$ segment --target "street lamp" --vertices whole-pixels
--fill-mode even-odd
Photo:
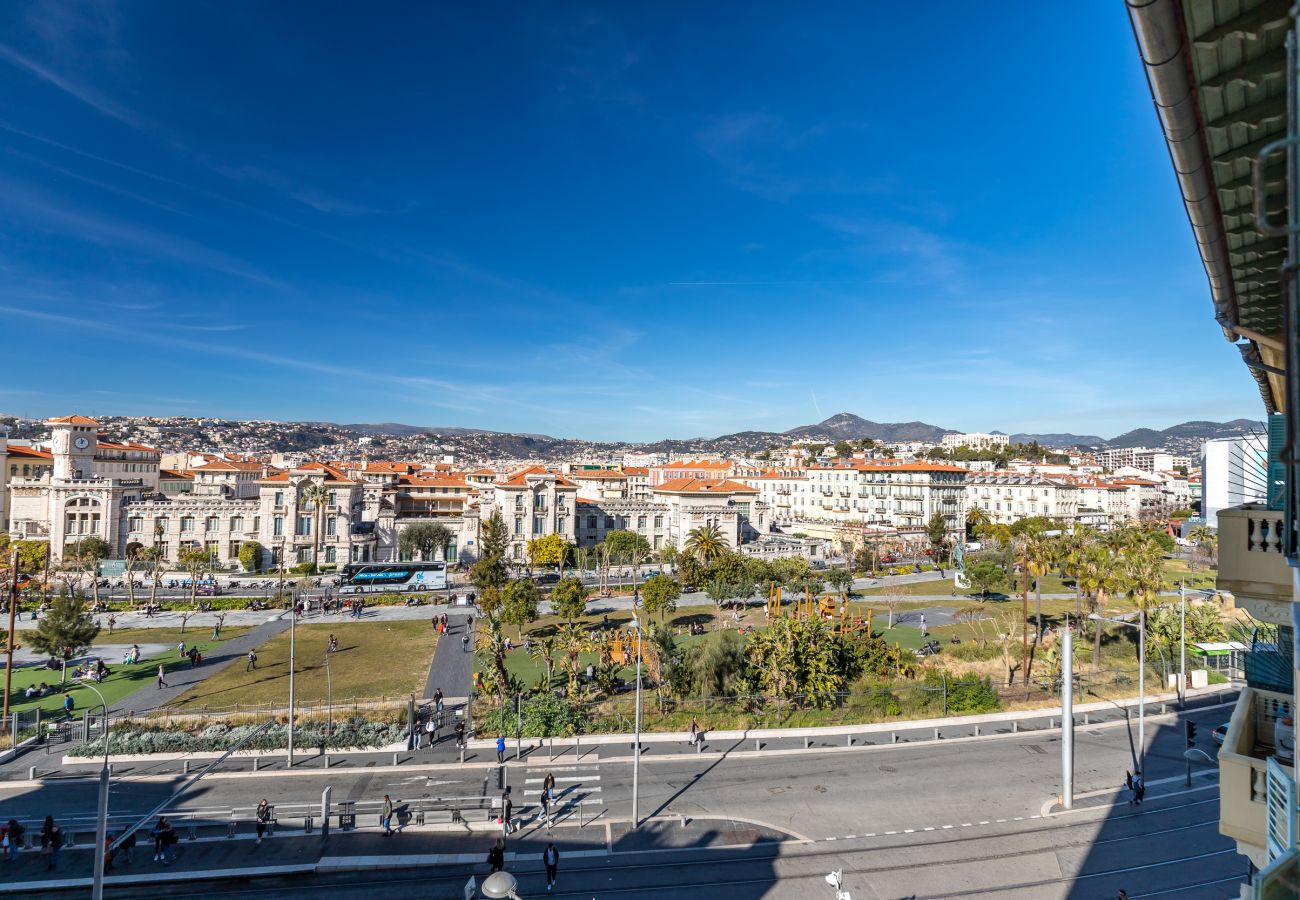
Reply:
[[[104,743],[104,759],[100,774],[96,829],[97,841],[94,857],[94,872],[92,894],[92,900],[103,900],[104,876],[107,835],[107,819],[109,788],[109,711],[105,698],[97,687],[82,681],[81,686],[92,690],[99,698],[104,711],[103,737]]]
[[[508,898],[512,900],[520,900],[517,891],[518,884],[515,877],[504,870],[500,870],[489,875],[483,882],[481,886],[481,891],[484,897],[496,900],[504,900]]]
[[[287,768],[292,768],[294,761],[294,753],[295,667],[295,656],[296,646],[295,642],[297,613],[296,596],[291,596],[291,621],[289,692],[288,732]]]
[[[1095,613],[1089,615],[1089,619],[1099,623],[1103,621],[1137,628],[1139,632],[1139,738],[1138,742],[1139,750],[1134,764],[1139,773],[1143,773],[1145,768],[1145,615],[1145,610],[1139,610],[1139,622],[1135,624],[1129,620],[1103,617]]]
[[[635,700],[635,727],[633,777],[632,807],[633,829],[639,828],[639,760],[641,753],[640,739],[641,721],[641,694],[642,634],[638,619],[634,617],[631,621],[630,628],[635,632],[637,641],[637,654]]]

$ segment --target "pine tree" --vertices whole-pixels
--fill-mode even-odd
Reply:
[[[86,609],[82,599],[64,592],[54,600],[50,608],[40,619],[34,634],[28,640],[29,645],[41,652],[62,661],[61,685],[66,682],[66,662],[82,653],[91,646],[101,628]]]

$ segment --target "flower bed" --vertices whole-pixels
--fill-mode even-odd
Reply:
[[[109,738],[109,755],[143,755],[159,753],[222,752],[236,746],[259,728],[257,724],[229,724],[218,722],[139,722],[129,720],[113,724]],[[295,745],[302,748],[326,748],[341,750],[359,750],[380,748],[406,739],[405,721],[382,721],[354,718],[336,722],[330,727],[326,721],[300,722],[295,729]],[[279,722],[242,744],[241,750],[266,751],[288,749],[288,724]],[[94,757],[105,753],[101,738],[72,747],[67,754],[73,757]],[[327,729],[331,732],[326,744]]]

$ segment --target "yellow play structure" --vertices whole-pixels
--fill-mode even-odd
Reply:
[[[871,629],[871,610],[867,608],[865,620],[860,613],[850,613],[850,603],[845,595],[828,593],[815,598],[806,589],[802,596],[796,596],[791,612],[794,619],[805,622],[818,616],[832,623],[837,634],[855,633],[864,629],[868,635]],[[773,585],[770,589],[766,607],[766,612],[769,622],[781,618],[784,613],[780,586]]]

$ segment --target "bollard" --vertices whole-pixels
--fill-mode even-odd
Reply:
[[[697,754],[702,753],[703,747],[703,741],[702,736],[697,739],[696,746],[697,750]]]
[[[398,752],[393,752],[393,760],[392,765],[395,767],[399,765],[398,756]]]
[[[759,738],[755,738],[755,751],[761,750],[761,743]]]
[[[110,777],[112,776],[113,772],[113,764],[109,763],[107,767],[108,773]]]
[[[464,765],[465,759],[465,747],[462,745],[460,749],[460,763]]]
[[[313,830],[313,820],[312,816],[308,815],[304,817],[304,824],[303,828],[305,834],[311,834]]]
[[[851,734],[846,735],[846,747],[851,747],[853,743],[853,739]]]
[[[1054,717],[1049,717],[1049,722],[1048,729],[1050,730],[1055,727],[1055,721],[1056,721]]]
[[[680,827],[685,828],[686,826],[686,818],[684,814],[679,815]]]
[[[1083,723],[1086,726],[1090,724],[1090,715],[1088,712],[1084,712]]]
[[[974,736],[980,736],[980,729],[979,724],[975,724],[974,729]]]
[[[804,737],[803,742],[804,748],[805,750],[809,749],[810,740],[808,737]]]
[[[581,759],[580,742],[580,738],[575,735],[575,741],[574,745],[575,751],[575,758],[579,760]]]
[[[253,757],[253,771],[255,772],[259,771],[259,765],[260,761],[259,757]]]
[[[898,741],[898,736],[897,732],[891,732],[891,744],[896,744]]]
[[[36,780],[36,766],[30,766],[28,772],[28,780]]]
[[[237,824],[234,819],[234,815],[232,811],[232,820],[227,825],[227,839],[233,839],[236,835]]]
[[[182,774],[186,775],[189,774],[189,761],[185,760],[182,764]]]
[[[1014,734],[1018,733],[1018,720],[1012,720],[1012,733]]]
[[[188,827],[188,838],[191,842],[197,840],[197,825],[191,823]]]
[[[934,740],[940,740],[941,738],[940,730],[936,727],[934,730]]]
[[[548,756],[548,761],[553,761],[554,757],[554,739],[553,737],[549,739]]]
[[[324,754],[323,759],[324,769],[330,769],[330,758],[328,754]]]
[[[1167,709],[1168,705],[1167,702],[1162,702],[1161,709],[1161,713],[1162,715],[1167,713]]]

